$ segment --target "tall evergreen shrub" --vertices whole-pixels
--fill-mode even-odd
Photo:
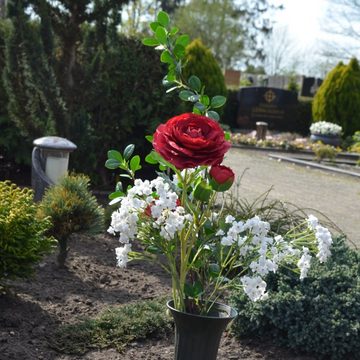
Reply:
[[[227,91],[224,76],[221,69],[211,51],[204,45],[200,39],[195,39],[186,47],[186,65],[183,72],[185,78],[188,79],[192,75],[198,76],[205,85],[205,91],[208,96],[211,97],[218,95],[227,96]]]
[[[314,98],[313,105],[313,117],[314,121],[326,121],[335,123],[342,126],[345,136],[351,135],[356,131],[360,129],[360,67],[358,62],[354,57],[347,66],[341,62],[329,73],[323,83],[320,87]]]

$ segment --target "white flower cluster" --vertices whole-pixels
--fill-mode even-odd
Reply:
[[[311,256],[307,247],[303,247],[302,251],[296,248],[290,243],[284,240],[280,235],[273,237],[269,237],[270,224],[261,220],[258,216],[253,217],[245,222],[235,220],[232,216],[228,216],[224,221],[231,226],[226,233],[222,230],[218,231],[216,235],[221,237],[221,244],[224,246],[231,246],[235,245],[239,246],[239,254],[246,264],[250,258],[254,260],[248,264],[253,276],[243,276],[241,279],[245,292],[253,302],[267,297],[266,288],[266,282],[262,279],[270,272],[276,272],[281,261],[299,258],[297,265],[300,270],[300,279],[305,278],[310,267]],[[311,214],[307,220],[309,229],[314,232],[316,238],[319,251],[317,256],[321,262],[325,261],[330,255],[330,247],[332,242],[330,232],[325,228],[319,225],[317,219]]]
[[[335,136],[340,135],[342,131],[342,127],[336,124],[324,121],[314,122],[310,127],[310,130],[311,134],[327,135],[331,135]]]
[[[163,178],[159,177],[151,181],[147,180],[143,181],[139,179],[135,180],[134,186],[128,191],[127,196],[122,198],[119,209],[113,212],[110,225],[108,232],[114,235],[119,233],[119,240],[124,246],[116,249],[117,262],[118,266],[125,267],[128,260],[128,254],[131,249],[130,243],[136,236],[138,232],[139,215],[146,214],[154,219],[152,226],[159,229],[159,235],[167,240],[173,239],[177,231],[181,231],[184,227],[187,220],[191,220],[191,216],[187,214],[182,206],[178,206],[178,195],[170,189],[170,185],[165,182]]]

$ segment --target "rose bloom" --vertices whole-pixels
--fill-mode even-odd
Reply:
[[[193,168],[200,165],[216,165],[221,163],[225,154],[232,145],[224,139],[224,132],[218,123],[207,117],[191,113],[186,113],[172,118],[158,127],[154,135],[153,144],[154,149],[166,160],[172,164],[178,169]]]
[[[210,178],[210,183],[213,189],[217,191],[225,191],[229,189],[232,185],[234,181],[235,177],[235,175],[233,171],[229,167],[221,165],[216,165],[211,167],[209,174]]]

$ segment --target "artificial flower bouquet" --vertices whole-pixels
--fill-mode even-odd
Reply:
[[[183,66],[186,46],[189,40],[186,35],[178,35],[178,28],[168,26],[170,22],[166,13],[160,12],[155,23],[150,24],[155,37],[145,39],[144,44],[156,47],[162,51],[161,60],[168,64],[168,71],[163,83],[172,91],[178,91],[180,98],[193,104],[193,112],[175,116],[157,128],[153,136],[149,138],[153,146],[152,152],[146,157],[146,161],[159,167],[158,176],[153,180],[136,179],[136,171],[141,168],[139,155],[133,156],[134,145],[127,146],[123,153],[113,150],[109,151],[106,166],[111,169],[121,168],[133,182],[125,192],[119,182],[116,192],[110,195],[113,203],[119,203],[119,208],[113,213],[109,232],[119,235],[121,246],[116,249],[117,265],[124,268],[131,259],[141,259],[157,262],[172,278],[172,292],[175,308],[181,311],[205,315],[226,289],[233,287],[242,288],[253,301],[267,298],[265,277],[269,272],[276,272],[281,265],[290,266],[300,274],[300,278],[305,278],[313,256],[317,256],[320,261],[324,261],[330,256],[331,236],[328,230],[320,225],[315,217],[311,216],[300,225],[282,236],[272,232],[269,224],[256,216],[242,221],[227,213],[218,197],[231,188],[235,177],[233,171],[222,163],[225,155],[231,146],[227,136],[217,121],[219,116],[214,109],[223,105],[226,99],[218,95],[210,99],[205,94],[205,89],[200,79],[195,76],[183,80],[181,70]],[[133,241],[141,243],[142,251],[135,251]]]
[[[342,127],[334,123],[332,123],[324,121],[319,121],[314,123],[310,126],[310,130],[311,134],[315,135],[336,136],[341,136],[342,132]]]

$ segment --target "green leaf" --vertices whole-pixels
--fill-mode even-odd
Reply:
[[[161,252],[161,250],[157,247],[153,245],[151,245],[147,247],[146,250],[148,252],[153,254],[157,254]]]
[[[160,11],[157,16],[157,20],[161,25],[165,27],[169,24],[170,20],[169,17],[167,13],[163,11]]]
[[[125,148],[124,153],[124,158],[125,160],[129,160],[133,153],[135,148],[135,145],[134,144],[130,144]]]
[[[109,152],[108,150],[107,156],[108,154],[108,159],[114,159],[120,162],[124,161],[123,160],[123,158],[120,152],[115,150],[110,150]]]
[[[205,107],[202,103],[198,102],[193,106],[198,109],[202,112],[204,112],[206,109],[206,105]]]
[[[140,169],[141,169],[140,162],[140,157],[141,156],[137,155],[133,157],[130,162],[130,169],[134,172]]]
[[[213,278],[217,278],[219,276],[220,272],[220,268],[218,264],[214,263],[209,265],[209,275]]]
[[[190,40],[190,39],[189,35],[185,34],[184,34],[180,36],[179,36],[176,41],[175,43],[176,45],[180,45],[184,48],[189,44]]]
[[[180,59],[182,59],[185,55],[185,47],[181,45],[180,46],[179,44],[175,46],[173,51],[176,57]]]
[[[113,169],[111,170],[118,168],[120,165],[119,161],[115,159],[108,159],[105,164],[105,167],[109,169]]]
[[[218,108],[223,106],[226,102],[226,97],[219,95],[218,96],[214,96],[211,100],[211,107],[214,108]]]
[[[180,28],[174,27],[172,27],[169,34],[172,35],[176,35],[178,33],[179,29]]]
[[[146,46],[156,47],[156,46],[160,45],[159,41],[157,39],[153,38],[145,38],[142,40],[142,44]]]
[[[188,83],[190,87],[194,90],[198,92],[200,92],[201,88],[201,82],[199,78],[197,76],[193,75],[188,79]]]
[[[231,139],[231,133],[229,132],[224,132],[224,137],[226,141],[230,141]]]
[[[111,200],[121,197],[123,197],[125,194],[121,191],[117,191],[112,193],[107,197]]]
[[[169,51],[167,50],[166,50],[162,52],[160,59],[161,62],[166,63],[172,64],[174,63],[174,59],[172,57]]]
[[[158,40],[160,44],[164,44],[165,45],[167,41],[167,38],[166,31],[162,26],[158,26],[155,33],[155,38]]]
[[[145,161],[150,164],[154,164],[153,165],[158,163],[158,161],[154,158],[153,153],[154,155],[154,151],[151,152],[146,156]]]
[[[187,90],[182,90],[179,94],[180,99],[184,101],[191,101],[190,98],[196,95],[195,94],[195,93],[191,91]]]
[[[209,111],[205,114],[210,118],[211,118],[216,121],[219,121],[220,119],[220,118],[219,114],[215,111]]]
[[[195,114],[202,115],[202,113],[199,109],[194,106],[192,112]]]
[[[210,100],[208,96],[206,95],[202,95],[200,98],[200,102],[207,107],[208,105],[209,107],[210,101]]]
[[[153,140],[154,136],[152,135],[149,135],[145,136],[145,139],[151,143],[153,142]]]
[[[159,22],[151,22],[150,25],[151,30],[155,33],[158,26],[160,25]]]

